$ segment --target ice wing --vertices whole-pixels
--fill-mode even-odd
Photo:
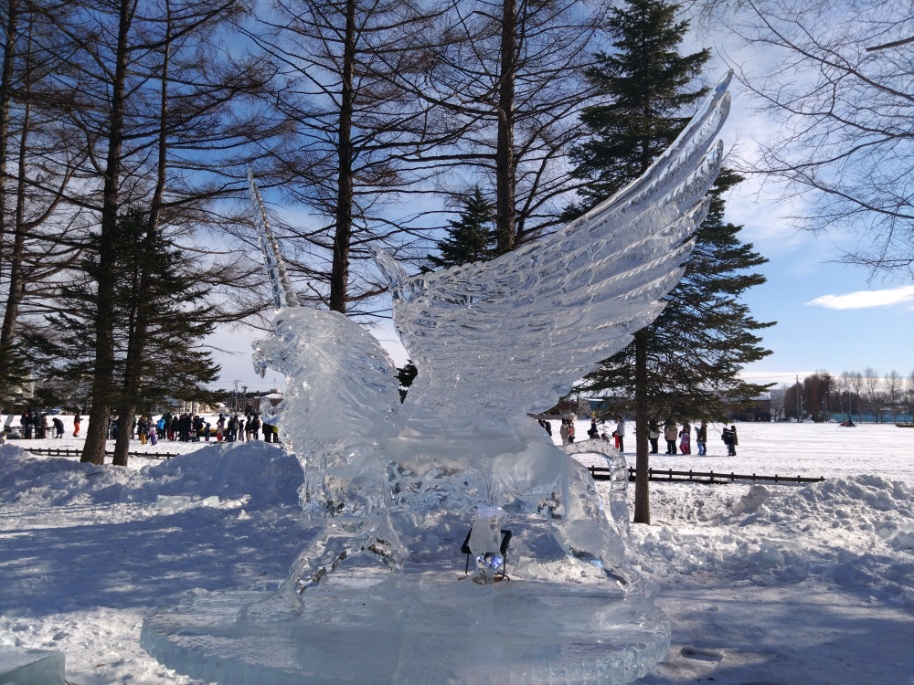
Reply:
[[[729,111],[728,75],[711,93],[684,132],[643,176],[557,233],[488,262],[470,264],[405,279],[392,259],[380,254],[378,261],[392,282],[394,320],[403,341],[420,372],[407,399],[428,408],[450,422],[481,415],[492,417],[548,409],[597,363],[625,347],[635,332],[652,322],[664,307],[663,297],[677,285],[692,247],[690,237],[702,222],[707,210],[706,193],[718,174],[722,155],[722,143],[712,144]]]

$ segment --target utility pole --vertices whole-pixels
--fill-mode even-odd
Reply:
[[[247,401],[246,396],[247,386],[243,384],[242,389],[242,412],[246,417],[248,413],[247,410]]]
[[[797,421],[798,423],[802,421],[802,401],[801,390],[798,375],[796,376],[797,392]]]

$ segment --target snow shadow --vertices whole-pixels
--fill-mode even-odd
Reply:
[[[0,612],[34,616],[107,607],[157,607],[173,604],[178,596],[192,589],[210,590],[248,586],[258,581],[284,578],[292,561],[312,535],[301,527],[301,510],[296,507],[277,508],[265,515],[248,515],[240,509],[195,508],[191,510],[135,520],[115,522],[93,521],[67,526],[16,529],[14,525],[6,525],[0,556],[0,586],[20,588],[19,593],[0,592]],[[67,515],[59,511],[56,523],[65,522]],[[72,514],[83,516],[78,505]]]
[[[899,650],[899,645],[911,644],[914,639],[914,615],[900,608],[886,605],[874,612],[873,602],[852,592],[803,586],[765,588],[729,587],[725,585],[692,589],[669,589],[661,592],[657,604],[669,614],[673,627],[672,644],[669,654],[653,673],[637,681],[641,685],[671,685],[686,682],[712,682],[718,685],[836,685],[840,683],[909,685],[914,682],[908,650]]]

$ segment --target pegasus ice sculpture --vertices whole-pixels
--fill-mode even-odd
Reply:
[[[396,570],[440,554],[454,556],[453,541],[462,539],[477,511],[499,509],[517,526],[526,527],[526,545],[513,572],[580,578],[586,567],[603,579],[628,585],[629,571],[618,532],[606,518],[587,470],[557,448],[526,414],[544,411],[601,360],[621,349],[663,310],[663,297],[678,283],[693,245],[689,238],[706,216],[708,190],[720,170],[722,143],[713,144],[728,112],[727,76],[711,93],[683,133],[642,177],[555,234],[491,261],[410,277],[388,256],[379,252],[375,258],[391,283],[395,324],[420,373],[400,405],[396,368],[373,336],[342,314],[300,307],[286,273],[253,177],[251,185],[276,306],[273,336],[255,345],[255,366],[262,371],[268,366],[284,372],[289,382],[281,410],[281,436],[303,465],[302,505],[318,520],[320,531],[298,558],[280,594],[292,599],[362,552]],[[481,569],[476,580],[491,580]],[[552,548],[541,542],[551,535]]]

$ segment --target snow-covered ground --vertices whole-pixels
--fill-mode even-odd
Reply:
[[[720,685],[913,685],[914,677],[914,429],[867,425],[845,430],[833,424],[738,424],[740,444],[737,457],[726,457],[719,426],[710,427],[708,457],[654,455],[653,467],[722,472],[823,476],[827,481],[804,486],[728,484],[651,483],[652,525],[631,527],[637,565],[660,586],[657,602],[673,621],[673,644],[666,660],[639,683],[650,685],[710,682]],[[161,443],[150,450],[192,452],[168,461],[132,457],[129,469],[79,464],[77,460],[29,456],[20,448],[44,445],[80,447],[68,424],[67,438],[16,442],[0,448],[0,645],[52,649],[66,652],[68,680],[78,685],[200,683],[161,667],[138,646],[143,616],[190,593],[240,586],[283,576],[308,535],[299,522],[296,490],[302,478],[297,462],[272,444]],[[578,437],[585,437],[588,421],[577,425]]]

